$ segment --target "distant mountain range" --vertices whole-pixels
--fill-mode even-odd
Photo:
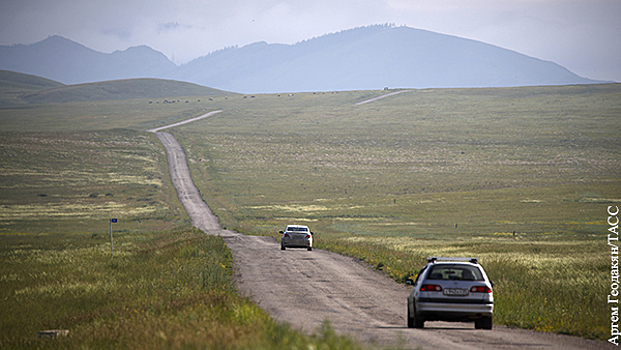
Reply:
[[[73,84],[133,78],[154,78],[178,80],[230,91],[251,93],[276,92],[380,89],[386,87],[394,88],[495,87],[603,83],[578,76],[556,63],[541,60],[495,46],[472,40],[406,27],[378,25],[347,30],[303,41],[293,45],[258,43],[216,51],[180,66],[176,65],[163,54],[145,46],[134,47],[109,54],[98,52],[59,36],[52,36],[40,42],[29,45],[0,46],[0,69],[35,75],[67,84]]]

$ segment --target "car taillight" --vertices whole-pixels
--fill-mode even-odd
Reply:
[[[472,288],[471,286],[470,292],[477,293],[491,293],[491,289],[489,287],[485,286],[473,286]]]
[[[442,287],[440,285],[424,284],[423,286],[422,284],[420,291],[442,291]]]
[[[309,239],[311,238],[311,235],[306,235],[306,238]]]
[[[286,238],[290,238],[290,235],[289,234],[285,234],[284,237]]]

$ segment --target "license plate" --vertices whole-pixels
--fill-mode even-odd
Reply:
[[[444,289],[444,293],[445,295],[456,296],[465,296],[469,294],[469,293],[468,289]]]

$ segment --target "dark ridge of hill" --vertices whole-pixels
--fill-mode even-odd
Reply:
[[[585,84],[597,82],[577,76],[562,66],[477,41],[406,27],[370,26],[322,36],[292,45],[272,44],[261,42],[238,48],[222,50],[192,61],[176,70],[175,79],[203,84],[231,91],[252,92],[378,89],[385,87],[400,88],[492,87]]]
[[[144,79],[134,79],[110,81],[63,86],[39,91],[23,96],[23,99],[29,103],[55,103],[78,102],[112,100],[139,99],[174,98],[188,96],[217,96],[226,95],[231,93],[190,83],[168,80],[146,78]]]
[[[63,84],[59,82],[47,79],[32,75],[3,70],[0,70],[0,84],[7,86],[11,85],[12,86],[19,87],[25,89],[30,89],[34,90],[41,89],[63,86]]]
[[[110,81],[72,85],[66,85],[50,80],[30,75],[7,71],[0,71],[0,107],[8,107],[21,106],[30,104],[76,102],[111,100],[173,98],[191,96],[217,96],[233,94],[229,92],[219,90],[185,82],[150,78]]]
[[[39,76],[69,84],[136,78],[156,78],[190,82],[223,90],[250,93],[277,92],[381,89],[385,87],[398,88],[506,87],[517,86],[560,85],[603,83],[580,77],[559,65],[478,41],[411,28],[386,25],[374,25],[325,35],[290,45],[259,42],[239,48],[235,47],[217,51],[178,67],[161,53],[144,46],[135,47],[109,54],[100,53],[67,39],[57,36],[29,45],[0,46],[0,68]]]
[[[131,47],[123,51],[116,51],[110,54],[98,52],[65,38],[58,36],[51,36],[44,40],[30,45],[22,45],[0,46],[0,69],[35,75],[68,84],[76,84],[120,79],[143,78],[160,78],[176,68],[176,65],[161,53],[146,46]]]
[[[64,85],[55,81],[35,76],[8,71],[0,70],[0,106],[22,105],[26,103],[22,99],[23,96],[40,90],[62,86]]]

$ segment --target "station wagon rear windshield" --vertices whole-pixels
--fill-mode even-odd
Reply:
[[[304,227],[289,227],[288,226],[287,231],[307,232],[308,230],[308,228]]]
[[[445,264],[439,265],[432,266],[430,271],[426,279],[433,280],[456,280],[479,281],[484,281],[483,277],[480,271],[477,267],[465,265],[453,264]]]

